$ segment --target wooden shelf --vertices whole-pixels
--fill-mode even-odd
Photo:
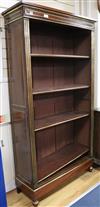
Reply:
[[[38,179],[42,181],[43,178],[48,177],[56,172],[67,165],[80,157],[84,154],[85,154],[90,150],[85,146],[77,143],[73,143],[65,147],[58,151],[57,151],[51,155],[47,156],[46,158],[42,159],[39,161],[38,162]]]
[[[64,123],[72,121],[83,118],[89,116],[89,114],[87,113],[78,113],[72,112],[74,113],[65,113],[61,114],[48,117],[46,117],[42,119],[35,120],[35,130],[34,130],[35,132],[38,131],[48,128],[55,126],[60,125]]]
[[[71,55],[57,54],[40,54],[36,53],[38,54],[31,53],[31,55],[30,53],[31,57],[42,57],[47,58],[45,57],[50,58],[65,58],[78,59],[87,59],[91,57],[89,56],[85,55],[87,56],[83,55]]]
[[[61,88],[51,88],[48,90],[41,90],[33,91],[33,93],[31,94],[36,95],[49,93],[60,92],[73,90],[77,90],[86,89],[90,87],[89,85],[76,84],[72,84],[68,86],[63,86],[63,88],[59,87]]]

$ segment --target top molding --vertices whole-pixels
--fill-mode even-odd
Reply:
[[[70,13],[56,9],[55,9],[48,7],[36,4],[29,3],[25,3],[22,1],[21,1],[5,11],[5,12],[2,13],[5,18],[5,25],[9,24],[19,19],[24,18],[28,18],[40,20],[50,22],[67,25],[71,26],[76,27],[82,28],[90,30],[94,30],[95,26],[95,24],[96,20],[87,18],[81,16],[77,16],[71,13]]]

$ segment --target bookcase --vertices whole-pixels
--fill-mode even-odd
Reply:
[[[15,163],[16,178],[17,192],[21,191],[31,198],[34,206],[38,205],[38,200],[39,200],[61,186],[68,182],[75,177],[88,170],[92,170],[93,154],[93,97],[93,40],[95,25],[95,21],[91,19],[87,19],[58,10],[52,9],[38,5],[25,3],[20,2],[3,13],[5,19],[7,43],[8,65],[9,86],[13,140]]]

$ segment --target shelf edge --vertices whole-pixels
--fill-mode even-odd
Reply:
[[[43,127],[38,128],[34,130],[35,132],[49,128],[63,124],[69,122],[74,121],[79,119],[84,118],[89,116],[89,112],[88,114],[83,114],[85,115],[78,116],[74,118],[70,118],[70,119],[59,122],[53,124]]]

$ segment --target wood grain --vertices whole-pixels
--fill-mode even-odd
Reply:
[[[81,145],[77,143],[74,143],[70,144],[59,150],[54,153],[53,153],[49,156],[48,156],[45,158],[40,160],[38,164],[38,179],[40,180],[45,177],[48,176],[48,177],[55,172],[56,172],[67,165],[72,162],[76,159],[80,157],[88,152],[88,148],[83,145]]]
[[[64,113],[49,117],[47,117],[44,119],[36,120],[35,123],[35,131],[39,131],[47,128],[51,128],[51,127],[59,125],[72,121],[84,118],[84,117],[88,117],[90,115],[87,113],[82,113],[84,114],[75,112],[73,113]]]

